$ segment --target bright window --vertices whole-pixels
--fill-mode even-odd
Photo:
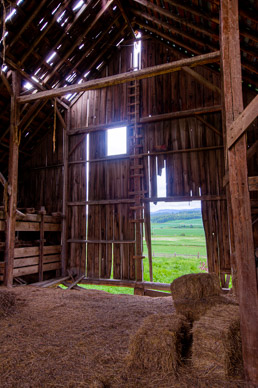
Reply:
[[[127,128],[125,127],[122,127],[118,128],[112,128],[107,130],[107,156],[119,155],[128,153],[127,152]]]

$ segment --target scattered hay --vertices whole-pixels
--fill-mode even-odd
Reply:
[[[226,306],[217,306],[209,310],[206,315],[202,317],[199,321],[194,323],[192,333],[193,331],[192,363],[195,370],[201,378],[211,378],[223,380],[230,378],[240,379],[243,378],[243,370],[241,344],[240,325],[239,309],[237,306],[230,305]]]
[[[152,373],[156,371],[162,374],[172,373],[176,377],[180,365],[182,364],[185,353],[186,345],[189,340],[190,326],[184,317],[177,315],[171,315],[160,314],[146,317],[142,325],[132,338],[129,347],[129,354],[127,358],[127,363],[130,368],[138,369],[138,370]]]
[[[196,274],[190,274],[182,276],[174,280],[171,284],[171,290],[172,296],[174,301],[185,299],[200,299],[220,295],[221,291],[218,277],[216,274],[202,273]]]
[[[191,322],[199,320],[204,314],[212,308],[217,305],[237,305],[237,302],[227,297],[223,296],[213,296],[213,297],[198,299],[200,300],[192,299],[193,300],[185,299],[179,299],[174,302],[174,304],[177,313],[185,316]]]
[[[6,290],[0,290],[0,318],[4,317],[5,316],[13,310],[16,302],[16,298],[14,293],[10,291]]]

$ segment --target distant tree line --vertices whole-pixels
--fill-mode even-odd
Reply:
[[[170,221],[179,220],[199,219],[203,218],[202,217],[201,212],[200,210],[191,210],[189,211],[183,211],[175,213],[165,213],[154,215],[153,213],[151,216],[151,221],[155,223],[165,223]]]

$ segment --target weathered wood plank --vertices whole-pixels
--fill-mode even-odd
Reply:
[[[231,148],[234,143],[244,134],[250,124],[255,120],[258,115],[258,94],[237,118],[236,118],[229,129],[227,133],[227,142],[228,148]]]
[[[90,81],[79,84],[69,86],[36,93],[34,94],[18,97],[18,103],[25,103],[37,100],[61,96],[70,93],[77,93],[88,90],[93,90],[123,83],[146,78],[153,77],[158,75],[165,74],[181,70],[183,66],[188,66],[192,67],[209,63],[217,62],[220,57],[220,51],[214,52],[173,62],[147,68],[133,72],[129,72]]]
[[[9,149],[8,183],[10,190],[7,206],[6,227],[6,233],[5,240],[6,238],[5,255],[5,284],[7,287],[11,287],[13,283],[13,272],[14,252],[16,221],[17,196],[18,182],[18,169],[19,147],[19,134],[18,130],[19,116],[19,106],[17,102],[17,98],[20,90],[20,78],[16,72],[12,72],[12,88],[13,94],[11,98],[10,132]]]
[[[255,264],[251,209],[247,175],[246,140],[244,135],[234,144],[228,152],[229,189],[230,187],[233,222],[233,226],[235,239],[235,251],[239,297],[240,313],[240,320],[242,339],[242,349],[245,373],[247,382],[254,386],[258,385],[258,309],[257,281]],[[224,113],[226,133],[226,137],[229,142],[230,130],[233,124],[243,110],[241,68],[240,48],[239,37],[239,28],[238,1],[222,0],[220,17],[221,23],[221,64],[223,80],[224,104]]]
[[[255,177],[249,177],[248,179],[248,183],[249,191],[258,191],[258,178],[257,176]]]

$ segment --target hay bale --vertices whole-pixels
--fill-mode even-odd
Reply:
[[[182,276],[174,280],[171,284],[171,292],[173,300],[175,301],[179,299],[181,300],[184,299],[200,299],[220,295],[221,293],[220,285],[218,276],[216,274],[202,273],[196,274],[190,274]]]
[[[189,321],[193,322],[198,320],[212,308],[218,305],[237,305],[237,302],[227,297],[223,296],[213,296],[213,297],[198,299],[179,299],[174,302],[174,305],[177,313],[185,316]]]
[[[176,377],[180,365],[182,364],[189,340],[190,326],[184,317],[172,314],[167,315],[164,314],[160,315],[152,315],[147,317],[140,328],[132,338],[129,347],[129,354],[126,361],[127,361],[128,366],[143,372],[157,372],[165,374],[170,373]]]
[[[198,321],[194,323],[192,331],[193,333],[192,360],[193,367],[198,375],[203,378],[225,379],[232,378],[239,379],[243,378],[243,369],[241,344],[240,325],[239,308],[233,305],[223,306],[219,305],[211,309]]]
[[[13,310],[16,303],[16,297],[14,293],[10,291],[4,290],[0,290],[0,318],[4,317],[5,316]]]

